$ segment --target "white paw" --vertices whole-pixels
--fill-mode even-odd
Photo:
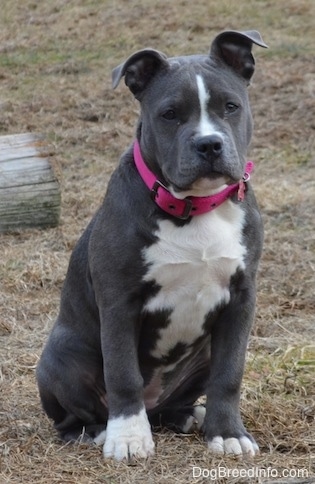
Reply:
[[[193,411],[193,415],[189,416],[186,421],[181,430],[184,433],[189,433],[195,430],[196,429],[200,430],[203,424],[206,412],[205,406],[201,405],[195,405]]]
[[[109,458],[113,458],[119,461],[125,459],[127,460],[134,457],[139,458],[146,458],[149,456],[154,454],[154,443],[152,437],[151,430],[145,409],[142,409],[139,414],[128,417],[119,417],[108,420],[106,432],[106,436],[103,451],[104,457]]]
[[[259,448],[255,441],[251,441],[247,436],[243,436],[238,439],[236,438],[232,438],[224,439],[220,436],[216,436],[210,441],[208,441],[208,448],[212,453],[221,455],[224,454],[239,456],[245,455],[250,456],[254,456],[259,453]]]

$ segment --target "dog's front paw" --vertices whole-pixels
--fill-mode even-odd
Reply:
[[[252,457],[259,453],[259,449],[254,439],[244,435],[238,438],[230,438],[224,439],[220,436],[217,436],[208,441],[208,448],[212,453],[221,455],[224,454],[238,456],[248,456]]]
[[[106,432],[106,437],[103,449],[104,458],[113,458],[119,461],[124,459],[128,460],[134,458],[146,458],[154,454],[154,444],[150,426],[146,412],[143,408],[138,414],[127,417],[120,417],[109,419],[108,422]]]

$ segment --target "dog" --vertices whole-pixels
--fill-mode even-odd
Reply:
[[[113,88],[117,87],[123,77],[128,88],[140,104],[141,111],[136,130],[136,139],[122,157],[110,180],[103,203],[79,240],[72,254],[61,297],[60,311],[41,356],[37,369],[37,378],[42,406],[64,441],[84,440],[102,444],[104,456],[118,460],[149,457],[155,452],[151,429],[160,426],[180,432],[203,431],[209,451],[216,454],[256,455],[258,447],[253,437],[245,430],[239,410],[240,390],[247,344],[254,316],[256,292],[256,274],[263,244],[263,230],[260,213],[249,180],[252,164],[246,165],[246,153],[251,139],[252,121],[247,89],[254,72],[253,44],[267,48],[258,31],[225,31],[214,37],[209,55],[194,55],[169,58],[159,51],[148,49],[138,51],[113,70]],[[195,402],[204,394],[207,400],[204,405]]]

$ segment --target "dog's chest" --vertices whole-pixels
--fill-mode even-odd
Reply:
[[[244,211],[238,206],[228,200],[224,205],[209,213],[195,217],[187,224],[182,227],[177,226],[168,220],[161,220],[156,234],[157,240],[154,244],[144,250],[144,259],[148,269],[144,279],[148,281],[154,281],[160,288],[158,292],[147,301],[144,309],[147,313],[166,310],[170,315],[166,327],[161,328],[152,356],[159,358],[165,356],[179,343],[190,345],[203,334],[203,326],[206,316],[220,304],[228,303],[230,298],[229,286],[231,277],[239,267],[244,269],[244,257],[246,250],[242,242],[242,232],[244,217]]]

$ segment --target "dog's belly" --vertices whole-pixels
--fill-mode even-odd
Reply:
[[[144,389],[144,401],[146,409],[151,409],[159,405],[163,404],[175,394],[183,387],[191,386],[192,381],[200,383],[200,375],[208,373],[210,356],[210,337],[204,339],[197,344],[187,350],[175,364],[161,364],[154,369],[153,374],[149,382]]]
[[[159,335],[150,355],[161,362],[160,368],[156,370],[147,390],[151,406],[156,399],[166,390],[163,386],[163,374],[168,372],[191,353],[194,342],[205,333],[204,325],[207,315],[216,309],[219,305],[228,303],[230,298],[229,286],[231,277],[238,268],[244,268],[245,247],[242,243],[242,232],[244,217],[242,209],[229,201],[214,211],[194,218],[187,224],[182,227],[178,227],[168,220],[161,220],[156,234],[157,242],[144,250],[144,259],[148,268],[144,280],[153,281],[160,287],[158,292],[148,300],[144,308],[146,314],[165,310],[169,314],[167,325],[159,330]],[[163,367],[163,361],[180,342],[185,349],[174,364]],[[184,367],[182,373],[178,377],[178,381],[186,377]],[[149,324],[150,318],[146,317],[146,324]],[[193,367],[188,371],[194,371]]]

